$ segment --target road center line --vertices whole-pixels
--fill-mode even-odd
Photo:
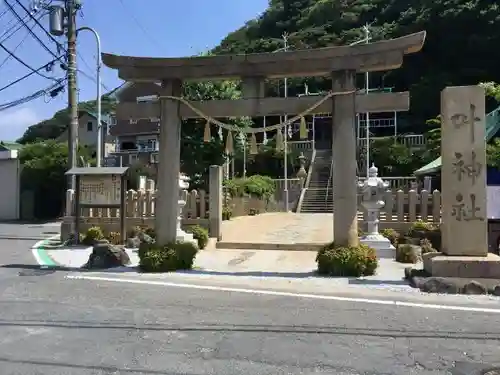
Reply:
[[[75,280],[89,280],[148,285],[163,286],[192,289],[253,294],[287,297],[315,299],[371,304],[386,305],[391,305],[401,307],[410,307],[443,310],[490,313],[500,314],[500,309],[451,305],[444,305],[420,303],[390,300],[363,298],[345,297],[329,295],[296,293],[259,289],[252,289],[205,285],[167,282],[161,281],[118,278],[94,276],[76,275],[67,275],[65,278]]]

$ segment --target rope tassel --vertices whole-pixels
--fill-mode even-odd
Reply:
[[[207,121],[205,125],[204,134],[204,142],[207,143],[211,141],[211,134],[210,125],[210,121]]]
[[[228,131],[228,133],[226,141],[226,152],[228,155],[233,154],[234,151],[233,140],[232,132],[230,131]]]
[[[258,154],[258,149],[256,137],[255,133],[253,133],[251,134],[250,145],[250,153],[251,155],[255,155]]]
[[[301,140],[307,139],[308,135],[307,136],[308,131],[307,130],[307,126],[306,122],[305,117],[301,117],[300,122],[299,135]]]

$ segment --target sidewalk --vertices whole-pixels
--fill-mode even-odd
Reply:
[[[233,276],[256,279],[303,280],[325,280],[325,278],[315,276],[316,264],[316,252],[306,251],[241,250],[210,249],[200,251],[195,259],[194,270],[186,272],[178,272],[179,275],[192,275],[205,278],[210,277],[214,278],[226,276]],[[408,265],[398,263],[389,259],[380,259],[378,271],[376,275],[358,279],[354,278],[327,278],[329,284],[374,286],[398,288],[410,288],[403,279],[404,270]],[[49,266],[61,266],[67,268],[81,268],[87,261],[92,251],[92,247],[71,248],[38,248],[34,250],[35,256],[42,265]],[[128,248],[127,252],[131,260],[130,266],[100,271],[110,274],[125,273],[130,276],[135,275],[146,278],[148,275],[139,273],[136,268],[139,261],[136,251]],[[162,274],[148,276],[162,277]]]

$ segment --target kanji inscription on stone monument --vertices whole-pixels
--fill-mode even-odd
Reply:
[[[470,163],[467,162],[463,153],[459,152],[455,152],[455,160],[453,163],[453,173],[457,175],[458,181],[462,181],[463,178],[470,178],[473,185],[476,183],[476,178],[480,177],[483,165],[477,161],[476,152],[472,151],[470,154]]]
[[[450,87],[443,90],[441,96],[442,139],[441,143],[442,165],[442,223],[441,227],[443,252],[448,255],[477,256],[486,256],[488,251],[487,234],[486,205],[486,175],[485,171],[486,161],[485,128],[485,98],[484,89],[478,86],[466,86],[464,87]]]
[[[469,106],[469,110],[468,114],[461,113],[457,113],[451,116],[450,119],[455,128],[458,129],[463,127],[467,127],[469,131],[471,142],[475,142],[475,136],[474,129],[475,123],[482,120],[476,114],[476,106],[470,102]]]

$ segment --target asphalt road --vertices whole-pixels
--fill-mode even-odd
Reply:
[[[45,374],[55,375],[106,374],[214,374],[218,375],[241,374],[247,375],[294,374],[423,374],[478,375],[481,369],[500,364],[500,314],[494,314],[398,307],[358,303],[190,289],[171,287],[65,279],[65,273],[36,269],[29,252],[30,241],[2,241],[0,245],[0,263],[12,265],[0,268],[0,371],[1,375],[20,374],[26,375]]]

